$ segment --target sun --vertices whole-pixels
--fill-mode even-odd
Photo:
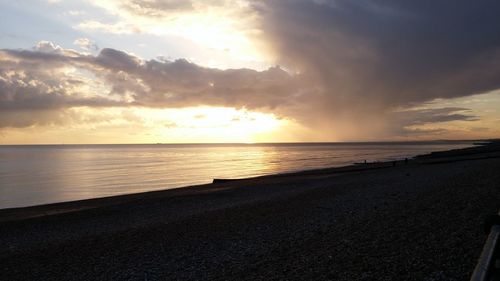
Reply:
[[[286,121],[280,119],[271,113],[265,113],[229,107],[216,107],[202,106],[177,109],[137,109],[134,114],[141,117],[144,123],[161,136],[162,142],[174,142],[225,143],[254,143],[262,140],[262,135],[271,135],[285,125]],[[171,124],[166,127],[165,124]]]

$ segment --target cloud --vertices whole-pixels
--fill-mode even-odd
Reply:
[[[42,41],[38,42],[34,49],[41,52],[50,53],[58,53],[62,52],[62,48],[59,46],[49,41]]]
[[[74,50],[70,49],[65,49],[58,45],[53,43],[53,42],[43,40],[43,41],[38,42],[34,48],[32,49],[37,52],[25,52],[26,57],[30,55],[35,56],[45,56],[45,54],[61,55],[69,57],[76,57],[81,55],[80,53]],[[19,52],[23,52],[22,50],[18,50]]]
[[[121,35],[137,33],[141,33],[143,31],[138,26],[122,22],[114,23],[104,23],[94,20],[87,20],[78,24],[75,28],[78,29],[88,31],[100,31],[105,33],[109,33]]]
[[[85,38],[77,38],[73,43],[78,46],[82,49],[86,51],[95,51],[99,50],[99,48],[94,41],[89,40],[91,39]]]
[[[170,38],[168,45],[172,45],[182,51],[186,56],[204,60],[206,59],[205,64],[215,65],[227,67],[227,62],[232,60],[231,66],[239,66],[236,62],[247,64],[251,61],[260,67],[267,61],[265,47],[258,39],[258,32],[255,23],[257,17],[255,12],[246,0],[231,1],[221,0],[198,0],[182,1],[174,0],[166,1],[144,0],[90,0],[89,2],[110,18],[87,18],[74,25],[74,28],[88,33],[95,32],[134,37],[138,35],[158,38],[163,43]]]
[[[97,95],[89,95],[88,86],[92,80],[75,72],[76,68],[72,64],[73,60],[85,60],[86,56],[75,51],[63,49],[52,43],[44,41],[39,43],[33,51],[21,50],[0,50],[0,121],[0,127],[26,127],[36,124],[41,125],[55,123],[60,123],[67,109],[74,107],[106,107],[120,105],[116,100]]]
[[[199,27],[200,24],[204,26],[206,33],[211,29],[216,29],[219,31],[231,32],[235,29],[252,28],[240,23],[244,22],[253,17],[253,10],[248,8],[249,4],[245,1],[205,0],[168,0],[164,1],[152,0],[108,0],[104,1],[96,0],[91,0],[90,3],[106,11],[116,17],[115,23],[105,23],[94,19],[85,21],[76,26],[77,28],[87,30],[98,30],[109,33],[124,34],[135,32],[140,32],[156,34],[166,34],[171,33],[180,35],[193,32],[193,27]]]
[[[164,16],[168,12],[177,11],[181,10],[182,11],[191,10],[194,8],[191,1],[183,0],[166,0],[161,1],[155,0],[134,0],[130,1],[121,1],[121,7],[130,13],[143,16],[156,17]]]
[[[170,61],[143,60],[131,54],[113,49],[105,48],[96,56],[65,49],[44,40],[33,50],[0,50],[0,116],[6,120],[20,112],[37,111],[37,112],[60,111],[76,107],[127,107],[134,106],[156,108],[177,108],[203,105],[236,107],[269,111],[296,102],[293,98],[299,88],[294,78],[282,69],[275,67],[260,72],[248,69],[234,69],[222,70],[202,67],[182,59]],[[6,122],[0,125],[21,126],[29,125],[28,121],[19,123]],[[36,124],[36,116],[31,123]]]
[[[294,120],[312,129],[312,140],[346,140],[381,139],[404,135],[444,134],[446,125],[453,121],[470,122],[476,127],[479,116],[465,107],[444,106],[432,109],[414,109],[430,101],[470,96],[500,88],[500,27],[497,13],[500,2],[481,0],[472,2],[459,0],[429,1],[374,0],[370,1],[327,0],[247,1],[243,8],[225,1],[215,7],[217,18],[224,22],[223,29],[208,33],[193,32],[192,37],[219,43],[213,35],[237,29],[258,31],[254,37],[234,37],[247,39],[256,37],[267,46],[282,67],[272,67],[263,71],[247,69],[219,69],[203,67],[184,59],[170,60],[145,60],[122,50],[104,48],[96,56],[62,48],[49,42],[42,42],[33,50],[4,50],[0,52],[0,95],[2,108],[8,108],[10,113],[33,110],[62,112],[75,107],[123,107],[178,108],[203,105],[233,107],[271,113]],[[118,21],[110,24],[89,21],[82,23],[86,29],[108,29],[116,33],[172,31],[159,23],[179,16],[178,26],[196,27],[195,31],[205,31],[207,25],[190,17],[211,9],[199,1],[143,1],[93,2],[117,16]],[[239,26],[234,19],[247,10],[250,14],[242,22],[258,26]],[[444,127],[437,129],[432,124]]]
[[[71,16],[82,16],[86,14],[86,12],[78,10],[71,10],[69,11],[64,13]]]
[[[271,0],[253,3],[260,16],[260,27],[265,38],[282,64],[301,73],[320,89],[319,102],[304,104],[310,108],[301,114],[309,120],[329,120],[316,123],[318,129],[343,137],[365,138],[390,132],[385,124],[395,119],[393,111],[438,98],[456,98],[485,92],[500,88],[500,26],[497,12],[500,8],[500,2],[490,1],[406,1],[392,0],[350,1],[346,0],[324,1],[293,0],[288,1]]]
[[[477,116],[471,114],[469,109],[465,108],[453,107],[447,107],[445,108],[438,108],[428,109],[412,110],[400,111],[395,113],[394,116],[399,119],[396,123],[404,126],[421,125],[433,123],[440,123],[454,121],[478,121],[481,119]]]
[[[35,125],[43,126],[57,124],[62,124],[64,119],[65,111],[46,111],[22,111],[0,112],[0,128],[4,128],[8,127],[13,128],[24,128],[29,127]]]
[[[183,13],[204,12],[216,9],[233,11],[239,8],[249,6],[245,1],[206,0],[125,0],[105,0],[107,1],[92,0],[90,2],[97,6],[104,8],[116,14],[127,14],[127,16],[144,17],[164,17],[177,16]]]
[[[423,136],[429,137],[429,136],[433,137],[437,136],[444,135],[449,132],[449,130],[444,128],[427,129],[413,128],[401,128],[399,132],[398,133],[399,136],[412,137],[418,137],[416,138]]]

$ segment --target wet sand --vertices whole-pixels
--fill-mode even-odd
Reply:
[[[310,280],[467,280],[474,267],[486,237],[481,228],[484,217],[496,213],[500,207],[500,146],[495,143],[483,147],[432,154],[404,163],[374,163],[233,181],[226,181],[194,187],[16,209],[0,210],[0,280]]]

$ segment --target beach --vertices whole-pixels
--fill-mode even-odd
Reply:
[[[486,216],[496,214],[500,207],[500,145],[495,142],[488,145],[460,150],[430,154],[408,161],[370,163],[344,167],[213,183],[199,186],[23,208],[0,210],[0,280],[467,280],[474,269],[486,237],[481,226]]]

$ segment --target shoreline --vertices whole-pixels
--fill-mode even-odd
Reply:
[[[203,167],[203,162],[194,161],[193,165],[201,165],[200,170],[194,169],[189,165],[181,164],[179,170],[181,174],[188,174],[192,176],[175,179],[176,176],[169,176],[170,170],[166,162],[136,174],[144,176],[136,176],[131,172],[131,182],[119,179],[117,183],[109,185],[107,181],[84,183],[77,178],[82,176],[86,179],[102,177],[109,178],[114,176],[107,171],[107,166],[77,165],[69,163],[62,173],[66,179],[66,186],[54,181],[53,177],[43,177],[39,175],[52,174],[52,169],[44,168],[35,168],[33,177],[25,171],[14,168],[12,172],[13,177],[8,173],[4,175],[8,181],[6,187],[1,191],[13,190],[12,194],[6,193],[0,205],[0,210],[16,209],[62,203],[66,203],[91,199],[105,198],[144,192],[183,188],[212,183],[214,179],[229,177],[236,179],[298,173],[320,169],[339,168],[351,165],[357,161],[381,162],[414,157],[420,154],[438,150],[468,147],[476,144],[471,140],[441,140],[440,141],[394,142],[352,142],[326,143],[326,150],[333,144],[332,150],[346,146],[357,145],[352,148],[347,148],[352,155],[348,157],[335,157],[336,153],[324,158],[318,155],[309,158],[304,154],[302,159],[289,159],[279,162],[272,161],[268,164],[277,166],[269,169],[264,165],[250,173],[234,165],[222,166],[227,163]],[[13,157],[12,167],[22,167],[30,158],[23,159],[24,155],[29,155],[31,150],[24,151],[25,146],[16,146],[11,150],[10,146],[5,148],[8,158]],[[89,148],[93,149],[110,148],[110,153],[121,145],[84,145],[80,146],[50,145],[51,149],[58,156],[61,151],[74,148],[83,149]],[[271,144],[237,144],[245,147],[240,149],[246,150],[246,145],[252,150],[267,146],[291,146],[304,147],[313,146],[315,150],[318,143],[293,143]],[[375,150],[364,156],[356,156],[355,148],[361,143],[361,149],[369,148],[375,144],[379,150]],[[43,151],[35,150],[34,158],[38,159],[36,165],[46,167],[42,158],[37,156]],[[69,154],[79,159],[79,150],[67,150]],[[235,144],[198,144],[202,146],[208,145],[233,147]],[[117,166],[123,170],[133,168],[130,164],[121,164]],[[150,184],[151,176],[158,172],[163,173]],[[89,169],[94,169],[98,172],[93,175],[82,172]],[[261,162],[249,160],[249,164],[259,166]],[[144,145],[142,144],[126,145],[135,149]],[[45,147],[45,145],[28,145],[34,148]],[[320,157],[324,163],[313,164]],[[18,153],[22,156],[20,161],[15,160]],[[178,147],[191,147],[191,144],[183,144]],[[234,163],[229,159],[224,160],[229,164]],[[38,192],[41,196],[29,196]],[[26,185],[20,185],[23,181],[28,181]],[[101,187],[105,187],[110,190],[102,190]],[[91,163],[82,158],[85,163]],[[6,173],[10,168],[6,166]],[[383,153],[386,149],[389,153]],[[4,161],[4,165],[9,164]]]
[[[369,167],[361,167],[355,164],[337,167],[308,170],[286,173],[257,176],[255,177],[231,179],[213,179],[212,183],[197,185],[184,186],[175,188],[111,196],[45,204],[31,206],[0,209],[0,223],[10,221],[40,217],[44,216],[74,212],[115,205],[134,202],[138,200],[142,200],[194,195],[206,192],[216,191],[222,185],[234,184],[258,181],[265,181],[271,179],[290,178],[305,176],[313,176],[323,174],[335,174],[348,173],[387,168],[393,167],[391,162],[376,162],[365,164]]]
[[[406,164],[387,162],[371,168],[353,166],[309,171],[287,175],[275,175],[169,190],[16,209],[10,213],[0,212],[0,263],[2,267],[0,279],[13,280],[318,280],[467,280],[473,271],[486,238],[481,227],[485,217],[496,213],[500,207],[500,142],[484,146],[420,156]]]
[[[21,207],[17,207],[0,209],[0,223],[5,222],[60,214],[129,203],[140,200],[145,200],[153,198],[168,198],[178,196],[185,196],[214,191],[219,185],[224,184],[259,181],[265,181],[269,179],[289,178],[307,176],[327,175],[360,172],[369,170],[384,169],[393,167],[395,161],[398,166],[402,165],[444,163],[455,161],[461,161],[474,160],[474,155],[488,153],[491,146],[494,149],[500,145],[500,140],[489,140],[479,142],[473,146],[465,148],[442,151],[432,152],[420,155],[416,155],[408,159],[408,164],[402,159],[391,161],[378,161],[363,163],[355,163],[343,166],[322,168],[307,170],[249,177],[250,178],[213,179],[212,183],[184,186],[161,190],[156,190],[143,192],[77,200]]]

